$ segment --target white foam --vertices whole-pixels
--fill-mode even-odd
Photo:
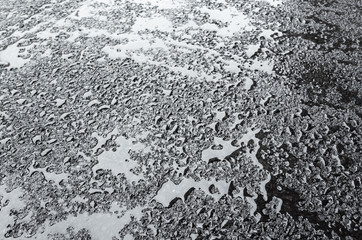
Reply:
[[[254,136],[261,130],[257,128],[256,127],[253,131],[253,127],[250,127],[245,130],[247,131],[240,140],[240,142],[244,142],[246,144],[249,140],[253,140],[257,142],[258,142],[258,139]]]
[[[190,236],[192,240],[196,240],[199,235],[194,233],[190,235]]]
[[[134,239],[133,235],[129,234],[126,234],[123,239],[124,240],[134,240]]]

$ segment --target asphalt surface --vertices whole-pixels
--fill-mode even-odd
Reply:
[[[238,0],[193,1],[189,0],[102,0],[0,1],[0,239],[269,239],[362,239],[362,193],[361,154],[362,84],[361,80],[362,4],[360,0],[326,1],[298,0]]]

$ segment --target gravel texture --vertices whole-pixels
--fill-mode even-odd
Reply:
[[[362,233],[362,156],[362,69],[361,65],[362,3],[358,0],[323,1],[301,0],[62,0],[0,0],[0,239],[96,239],[348,239],[361,239]]]

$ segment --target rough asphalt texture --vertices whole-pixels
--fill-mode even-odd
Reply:
[[[362,50],[362,3],[358,0],[323,1],[303,0],[202,0],[78,0],[74,1],[64,0],[0,0],[0,239],[295,239],[362,239],[362,174],[361,169],[362,127]]]

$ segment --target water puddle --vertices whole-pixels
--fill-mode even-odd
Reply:
[[[172,9],[181,7],[185,6],[186,2],[187,1],[181,0],[134,0],[135,3],[147,5],[154,6],[160,9]]]
[[[269,60],[259,60],[255,59],[250,61],[252,62],[248,64],[247,63],[245,67],[249,69],[254,71],[256,70],[265,72],[269,74],[274,74],[274,73],[273,69],[274,65],[273,61]]]
[[[283,4],[284,0],[259,0],[257,1],[262,1],[267,3],[274,7],[276,7],[282,4]]]
[[[147,30],[153,31],[151,30],[157,30],[167,32],[171,32],[173,29],[172,24],[167,18],[160,16],[154,16],[156,17],[148,18],[140,18],[142,17],[137,18],[137,19],[132,27],[132,31],[138,33],[136,32]]]
[[[224,159],[240,147],[236,147],[231,144],[232,140],[226,141],[225,142],[222,138],[214,137],[214,145],[218,146],[221,145],[222,147],[222,149],[218,150],[214,150],[212,146],[202,152],[202,160],[205,161],[209,161],[210,159],[217,158],[220,160],[222,160]]]
[[[9,68],[19,68],[23,66],[30,61],[30,58],[25,59],[22,57],[20,57],[24,54],[20,54],[20,49],[21,48],[17,47],[18,42],[8,46],[7,48],[0,52],[0,62],[2,62],[7,65],[8,65]]]
[[[202,151],[202,160],[205,161],[209,161],[210,159],[217,158],[220,160],[222,160],[233,153],[236,149],[237,150],[242,142],[246,145],[250,140],[252,140],[257,143],[258,139],[254,135],[260,131],[260,129],[254,129],[251,127],[246,129],[246,133],[242,138],[237,141],[237,144],[231,145],[232,140],[225,141],[223,138],[214,137],[214,142],[213,140],[214,145],[206,149]],[[251,153],[247,153],[249,157],[251,157],[252,160],[254,164],[262,168],[262,166],[258,161],[255,155],[257,151],[256,149],[251,155]],[[216,147],[212,147],[214,146],[221,146],[221,149],[213,149]]]
[[[224,195],[228,193],[229,185],[225,180],[219,180],[213,179],[209,181],[203,179],[197,182],[194,179],[188,178],[183,180],[180,184],[176,185],[171,181],[165,182],[154,198],[157,202],[162,203],[166,208],[174,198],[178,198],[185,199],[185,195],[189,190],[193,188],[202,190],[206,193],[213,197],[216,202]],[[209,189],[212,184],[218,189],[218,193],[210,193]]]
[[[244,14],[239,11],[235,8],[229,8],[221,10],[218,10],[210,9],[206,7],[199,8],[201,12],[209,14],[210,18],[219,21],[226,23],[228,25],[225,27],[219,28],[215,28],[216,25],[211,27],[212,29],[210,30],[216,30],[218,35],[224,37],[232,37],[235,33],[239,33],[245,31],[250,31],[254,29],[255,27],[251,25],[249,18]],[[210,28],[210,24],[205,25],[209,28]]]
[[[63,180],[67,180],[69,175],[66,173],[60,173],[50,172],[45,168],[35,168],[34,169],[33,164],[29,167],[29,175],[30,175],[35,172],[39,172],[43,174],[46,180],[51,181],[49,180],[54,181],[54,182],[58,187],[59,185],[59,183]]]
[[[132,209],[127,210],[123,208],[118,207],[116,208],[112,208],[112,213],[99,213],[89,214],[87,213],[79,214],[76,216],[68,216],[66,220],[57,223],[51,226],[46,221],[45,225],[47,226],[42,232],[37,234],[33,239],[47,239],[57,233],[66,234],[66,229],[71,226],[76,232],[84,228],[88,230],[94,240],[110,239],[117,236],[120,229],[130,222],[133,216],[137,220],[142,216],[142,212],[143,208],[139,207]],[[115,214],[116,211],[120,212],[120,214]]]
[[[7,192],[5,185],[1,185],[3,186],[0,186],[0,210],[1,208],[0,215],[0,234],[2,238],[7,231],[9,229],[7,228],[10,223],[10,225],[14,223],[14,216],[11,215],[12,210],[19,210],[25,207],[26,207],[26,205],[22,200],[23,193],[19,188],[15,189],[10,192]],[[8,200],[9,201],[7,205],[5,204]]]
[[[135,174],[131,171],[138,166],[138,163],[130,159],[129,151],[142,151],[146,152],[150,150],[142,143],[135,143],[136,139],[128,139],[123,136],[118,136],[114,140],[118,147],[116,149],[112,149],[108,151],[104,151],[97,157],[98,163],[92,168],[94,173],[99,169],[107,169],[111,170],[112,174],[116,175],[122,173],[123,173],[129,182],[138,181],[143,178],[142,174],[138,175]],[[119,135],[119,130],[115,129],[104,138],[95,133],[92,136],[97,138],[98,142],[96,147],[94,148],[94,152],[101,148],[112,136]]]

